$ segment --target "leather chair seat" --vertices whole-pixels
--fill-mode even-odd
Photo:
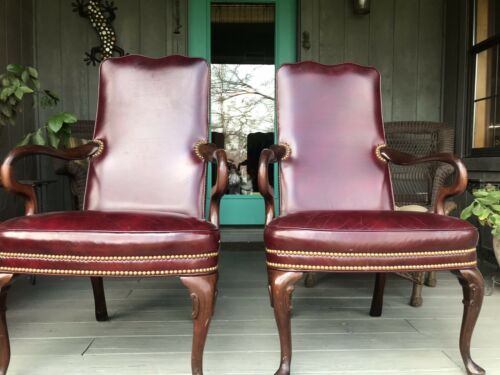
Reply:
[[[474,267],[476,263],[475,247],[478,240],[478,233],[475,227],[467,222],[451,217],[429,213],[392,211],[306,211],[285,215],[272,220],[265,230],[265,238],[268,266],[278,269],[308,271],[306,270],[346,272],[408,271],[439,270]]]
[[[0,272],[33,273],[93,276],[144,276],[177,275],[212,273],[216,270],[219,245],[219,232],[213,224],[186,215],[160,212],[113,212],[91,211],[70,211],[41,214],[10,219],[0,224]]]

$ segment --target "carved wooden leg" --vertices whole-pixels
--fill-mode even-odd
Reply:
[[[268,269],[268,275],[272,301],[274,308],[274,313],[278,329],[281,349],[281,355],[280,366],[275,375],[290,375],[291,356],[292,352],[290,315],[291,309],[291,295],[294,289],[294,285],[302,276],[303,272],[287,272]]]
[[[103,284],[103,277],[91,277],[91,280],[93,291],[95,306],[95,315],[97,321],[108,321],[109,319],[107,311],[106,302]]]
[[[317,273],[313,272],[308,272],[305,274],[304,285],[307,288],[311,288],[317,285]]]
[[[480,312],[484,295],[484,280],[479,270],[476,268],[470,269],[460,270],[456,272],[459,281],[463,289],[463,298],[464,309],[460,337],[460,350],[465,366],[468,375],[484,375],[485,371],[472,360],[470,353],[470,345],[473,332],[476,322]]]
[[[191,364],[193,375],[203,375],[203,353],[209,326],[214,310],[216,291],[216,287],[218,275],[214,273],[215,274],[196,276],[186,276],[180,277],[181,281],[189,290],[193,306],[192,315],[194,323]]]
[[[0,375],[6,375],[10,360],[10,345],[8,332],[6,318],[6,300],[8,291],[10,287],[10,282],[13,276],[12,274],[0,274]]]
[[[379,317],[382,315],[383,303],[384,292],[386,280],[386,273],[377,273],[376,276],[370,312],[370,316],[375,317]]]
[[[421,306],[423,302],[422,295],[423,285],[425,276],[425,272],[420,272],[416,274],[416,281],[413,282],[413,286],[412,293],[410,300],[410,305],[414,307],[419,307]]]
[[[425,284],[426,285],[429,287],[434,287],[437,285],[437,281],[436,272],[434,271],[430,272],[429,272],[426,277]]]

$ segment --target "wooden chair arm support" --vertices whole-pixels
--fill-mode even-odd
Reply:
[[[20,183],[15,178],[13,164],[18,160],[31,155],[46,155],[61,159],[70,160],[78,160],[93,156],[100,150],[100,144],[95,142],[91,142],[78,147],[58,150],[50,147],[34,145],[28,145],[15,148],[11,150],[3,161],[0,171],[1,181],[5,190],[21,196],[25,199],[25,214],[30,215],[35,214],[37,209],[37,201],[35,191],[32,185]]]
[[[217,163],[217,178],[215,184],[212,189],[209,211],[209,221],[218,227],[219,225],[220,201],[226,191],[228,184],[228,176],[229,176],[226,152],[222,149],[217,149],[216,144],[206,143],[198,146],[199,156],[203,158],[207,162],[213,162]]]
[[[449,164],[454,167],[456,175],[455,181],[450,185],[441,187],[437,192],[435,212],[438,214],[445,215],[445,202],[446,198],[459,194],[465,191],[467,185],[468,177],[466,168],[461,159],[450,153],[442,153],[430,155],[422,157],[417,157],[385,146],[380,149],[380,155],[388,161],[400,165],[412,165],[427,162],[440,162]]]
[[[275,208],[274,205],[274,190],[269,182],[268,171],[268,165],[271,163],[277,162],[285,158],[285,157],[289,151],[282,145],[272,145],[267,149],[262,150],[259,161],[258,176],[258,186],[260,194],[264,197],[265,204],[266,226],[274,217]]]

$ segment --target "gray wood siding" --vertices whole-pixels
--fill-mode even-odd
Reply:
[[[0,0],[0,70],[4,71],[7,64],[12,63],[27,65],[33,65],[33,28],[32,24],[33,14],[32,0]],[[9,150],[15,146],[22,138],[25,133],[33,130],[34,124],[34,112],[32,102],[27,100],[23,107],[23,111],[18,117],[16,126],[0,127],[0,159],[3,160]],[[0,220],[21,214],[23,210],[22,200],[7,193],[0,188]],[[36,177],[35,159],[28,159],[18,163],[17,169],[19,177],[31,178]]]
[[[371,2],[371,12],[367,15],[354,15],[351,0],[302,0],[300,6],[300,38],[307,31],[310,36],[310,49],[305,49],[301,44],[299,50],[299,60],[314,60],[327,64],[350,62],[374,66],[381,72],[384,114],[384,121],[415,120],[442,121],[442,99],[444,32],[444,0],[377,0]]]
[[[40,76],[43,84],[61,96],[61,101],[57,111],[63,110],[75,113],[80,120],[95,119],[97,99],[98,77],[98,67],[88,66],[84,63],[85,52],[98,45],[98,39],[88,20],[80,17],[72,9],[72,0],[44,0],[35,2],[35,15],[36,38],[35,43],[36,65],[40,71]],[[141,54],[157,57],[173,54],[185,54],[187,50],[186,45],[187,15],[187,0],[115,0],[114,4],[118,7],[117,17],[113,24],[117,37],[118,45],[130,54]],[[69,186],[65,179],[54,175],[51,161],[44,161],[42,168],[42,175],[47,178],[58,178],[59,182],[50,186],[47,196],[46,206],[50,211],[70,208]],[[39,111],[40,123],[44,122],[52,112]],[[182,26],[179,33],[174,33],[177,15]]]

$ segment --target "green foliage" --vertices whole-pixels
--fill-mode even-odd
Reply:
[[[472,216],[476,216],[480,224],[484,226],[486,225],[492,228],[492,235],[500,238],[500,190],[495,186],[489,184],[484,187],[473,192],[475,198],[473,202],[461,212],[460,218],[465,220]]]
[[[4,73],[0,74],[0,126],[15,125],[16,121],[17,115],[22,112],[23,102],[27,95],[33,95],[35,98],[34,103],[38,102],[43,109],[54,107],[59,103],[59,99],[58,95],[51,91],[46,89],[41,89],[38,71],[32,67],[15,64],[8,64]],[[71,125],[77,121],[76,115],[66,112],[60,112],[49,118],[46,124],[35,131],[26,135],[17,145],[20,146],[29,144],[44,145],[49,145],[55,148],[59,148],[66,147],[71,133]]]

